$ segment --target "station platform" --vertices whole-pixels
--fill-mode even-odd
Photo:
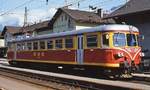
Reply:
[[[144,74],[149,74],[150,76],[150,72],[144,72]]]
[[[150,82],[150,72],[146,72],[142,73],[134,73],[132,74],[133,78],[140,80],[144,80]]]

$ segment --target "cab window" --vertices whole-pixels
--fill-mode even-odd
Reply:
[[[127,34],[127,45],[130,46],[137,46],[137,43],[135,34]]]
[[[126,38],[124,33],[114,33],[113,38],[113,45],[117,47],[126,46]]]
[[[109,47],[109,34],[103,34],[102,37],[102,41],[103,47]]]

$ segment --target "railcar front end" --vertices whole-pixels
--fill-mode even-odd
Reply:
[[[130,32],[125,32],[113,33],[112,40],[113,49],[112,52],[114,58],[113,58],[115,63],[119,63],[119,69],[121,70],[120,72],[127,74],[127,73],[130,74],[131,72],[135,72],[139,71],[139,66],[141,62],[141,56],[143,55],[141,51],[141,46],[140,48],[138,40],[139,38],[139,33],[135,32],[132,32],[128,31]]]

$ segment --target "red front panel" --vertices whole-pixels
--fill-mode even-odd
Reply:
[[[115,58],[117,61],[122,62],[125,60],[125,57],[126,59],[130,64],[132,60],[133,60],[135,64],[139,64],[141,60],[141,56],[140,55],[141,49],[139,48],[130,47],[129,49],[129,47],[127,48],[117,49],[113,50],[114,55],[117,55],[119,53],[123,53],[124,57],[123,55],[123,58]]]
[[[87,63],[108,63],[113,64],[117,63],[124,62],[125,58],[130,64],[132,60],[136,63],[134,64],[139,64],[141,59],[140,55],[138,54],[142,51],[141,50],[140,48],[126,48],[128,49],[122,48],[118,48],[120,49],[88,49],[84,50],[84,62]],[[123,53],[123,57],[121,57],[119,58],[115,56],[119,53]]]

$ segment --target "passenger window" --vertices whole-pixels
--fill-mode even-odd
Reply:
[[[22,43],[22,50],[26,50],[26,46],[25,43]]]
[[[17,50],[20,51],[22,50],[22,45],[21,44],[17,44]]]
[[[58,49],[62,48],[62,39],[57,39],[55,42],[55,48]]]
[[[87,41],[87,47],[97,47],[98,40],[97,39],[97,35],[89,35],[86,37]]]
[[[33,50],[38,50],[38,42],[33,42]]]
[[[102,37],[102,42],[104,47],[108,47],[109,45],[109,34],[103,34]]]
[[[53,41],[52,40],[48,40],[47,43],[47,47],[48,49],[52,49],[53,47]]]
[[[27,50],[32,50],[32,43],[27,43]]]
[[[65,41],[65,47],[68,48],[73,48],[73,38],[66,38]]]
[[[45,41],[40,41],[40,49],[45,49]]]

